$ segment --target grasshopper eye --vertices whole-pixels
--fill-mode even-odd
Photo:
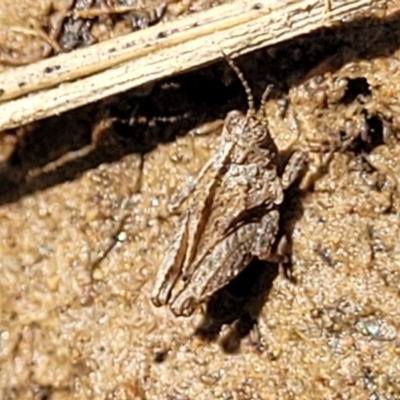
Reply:
[[[265,126],[259,125],[253,129],[253,135],[255,142],[260,143],[258,142],[263,142],[268,136],[268,131]]]

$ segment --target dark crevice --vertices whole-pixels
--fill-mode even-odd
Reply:
[[[357,99],[364,100],[362,99],[368,97],[372,94],[368,83],[365,78],[361,77],[362,78],[348,79],[347,89],[341,101],[343,104],[347,105],[351,103]]]
[[[363,112],[364,124],[364,128],[362,132],[353,140],[348,149],[350,151],[357,155],[364,153],[369,153],[375,148],[380,145],[384,144],[384,121],[377,115],[373,115],[369,116],[366,111]]]

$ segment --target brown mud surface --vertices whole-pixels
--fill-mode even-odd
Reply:
[[[283,152],[293,140],[310,155],[309,171],[297,188],[291,191],[282,210],[282,227],[290,236],[295,284],[281,275],[276,265],[255,262],[191,318],[175,318],[167,307],[155,308],[149,299],[154,277],[166,248],[176,217],[168,217],[166,207],[171,195],[197,173],[216,146],[219,132],[207,135],[185,134],[189,131],[222,117],[231,109],[247,110],[243,86],[224,62],[109,99],[43,122],[0,134],[0,399],[233,399],[400,399],[400,190],[399,186],[400,166],[400,20],[395,18],[386,21],[364,20],[333,31],[327,29],[236,60],[258,99],[267,83],[275,84],[274,96],[266,105],[271,132]],[[258,327],[248,334],[256,320]]]

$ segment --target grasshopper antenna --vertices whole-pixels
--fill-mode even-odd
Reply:
[[[228,64],[236,74],[243,86],[247,97],[248,108],[247,115],[254,115],[256,112],[254,104],[254,100],[253,95],[251,89],[242,72],[230,57],[222,51],[221,51],[225,59]]]
[[[262,95],[260,104],[260,108],[261,110],[265,110],[265,107],[268,100],[274,88],[274,85],[272,84],[268,84],[265,89]]]

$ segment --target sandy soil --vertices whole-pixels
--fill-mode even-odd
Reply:
[[[246,99],[241,84],[226,64],[217,65],[119,96],[95,105],[12,132],[0,132],[0,398],[9,399],[400,399],[399,309],[400,261],[400,201],[398,179],[400,175],[400,147],[398,136],[400,125],[400,39],[399,21],[364,21],[334,32],[324,31],[237,60],[258,99],[267,82],[276,84],[275,96],[266,106],[271,131],[283,152],[293,140],[310,155],[308,172],[298,187],[289,193],[282,211],[283,225],[290,237],[295,284],[281,275],[276,265],[254,262],[238,278],[189,318],[175,318],[167,307],[155,308],[149,300],[153,280],[177,218],[167,214],[166,206],[172,194],[196,174],[215,149],[219,132],[204,136],[184,135],[191,129],[224,116],[229,109],[246,109]],[[259,328],[248,334],[255,318]]]

